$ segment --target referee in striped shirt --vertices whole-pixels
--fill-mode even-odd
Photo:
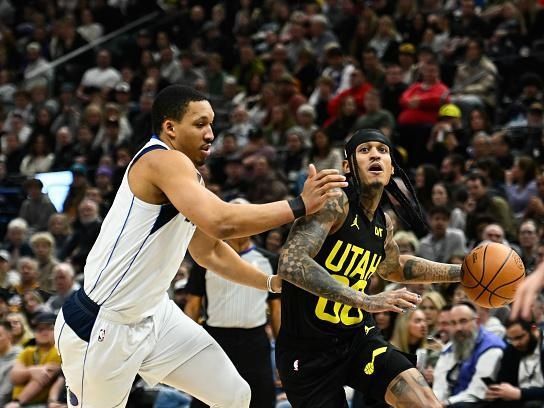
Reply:
[[[196,322],[204,315],[204,327],[221,346],[229,357],[241,375],[248,383],[251,389],[251,401],[250,408],[275,408],[276,401],[273,372],[272,370],[270,341],[266,330],[267,310],[270,310],[270,321],[274,339],[279,331],[281,319],[281,303],[279,295],[240,285],[225,279],[217,274],[197,266],[191,272],[186,288],[188,296],[184,312]],[[245,260],[255,266],[263,272],[272,275],[277,268],[277,255],[255,246],[250,238],[238,238],[225,241]],[[190,408],[208,407],[208,406],[194,398]],[[246,199],[236,198],[230,203],[249,203]]]

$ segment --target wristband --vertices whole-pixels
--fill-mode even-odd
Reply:
[[[269,275],[267,278],[266,284],[268,292],[273,293],[280,293],[273,290],[272,285],[271,286],[272,279],[274,275]]]
[[[303,200],[301,196],[300,195],[288,201],[288,203],[292,211],[295,218],[295,219],[306,215],[306,208]]]

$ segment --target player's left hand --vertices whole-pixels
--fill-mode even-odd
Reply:
[[[527,320],[531,320],[531,309],[538,294],[544,286],[544,261],[537,266],[537,267],[533,273],[526,277],[517,290],[512,307],[512,310],[509,319],[514,320],[520,317]]]
[[[315,166],[310,163],[308,170],[308,175],[304,185],[301,197],[305,206],[307,215],[312,214],[320,210],[325,204],[328,198],[337,197],[341,196],[342,192],[338,189],[347,186],[347,184],[345,176],[338,174],[338,170],[332,169],[325,169],[317,173]]]
[[[502,382],[504,383],[490,385],[487,391],[486,390],[485,398],[490,400],[499,399],[510,401],[517,400],[521,399],[521,390],[517,387],[515,387],[508,383]]]

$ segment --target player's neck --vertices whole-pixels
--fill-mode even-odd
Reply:
[[[381,200],[382,190],[369,189],[365,189],[361,194],[359,202],[360,204],[360,208],[366,217],[370,220],[372,220],[376,211],[379,206]]]

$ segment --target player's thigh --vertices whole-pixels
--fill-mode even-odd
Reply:
[[[351,354],[352,356],[350,366],[348,371],[346,384],[378,401],[384,401],[387,389],[392,380],[401,373],[414,367],[415,356],[411,356],[402,353],[386,341],[381,335],[376,332],[361,338],[354,347]],[[410,357],[414,357],[414,361],[410,361]]]
[[[276,364],[282,383],[283,388],[293,408],[338,408],[347,407],[346,396],[343,388],[347,366],[345,362],[345,350],[336,349],[317,351],[305,351],[288,349],[279,346],[276,350]]]
[[[131,386],[142,360],[147,352],[144,347],[139,349],[134,342],[135,337],[128,326],[113,324],[97,318],[89,340],[85,341],[64,321],[61,310],[55,329],[55,338],[62,360],[62,367],[69,393],[69,401],[72,406],[84,406],[88,408],[101,408],[125,405]],[[144,340],[151,331],[151,327],[145,327],[136,331],[136,337],[143,336]]]
[[[250,400],[251,392],[248,384],[239,374],[234,366],[217,342],[212,341],[212,343],[179,366],[163,379],[162,383],[186,392],[213,407],[225,407],[248,408]]]
[[[152,385],[162,382],[165,376],[187,361],[199,352],[214,342],[213,338],[199,325],[182,312],[172,301],[168,301],[161,304],[154,317],[156,337],[156,341],[155,345],[149,354],[145,358],[139,371],[142,378]],[[213,371],[213,366],[208,369]]]

